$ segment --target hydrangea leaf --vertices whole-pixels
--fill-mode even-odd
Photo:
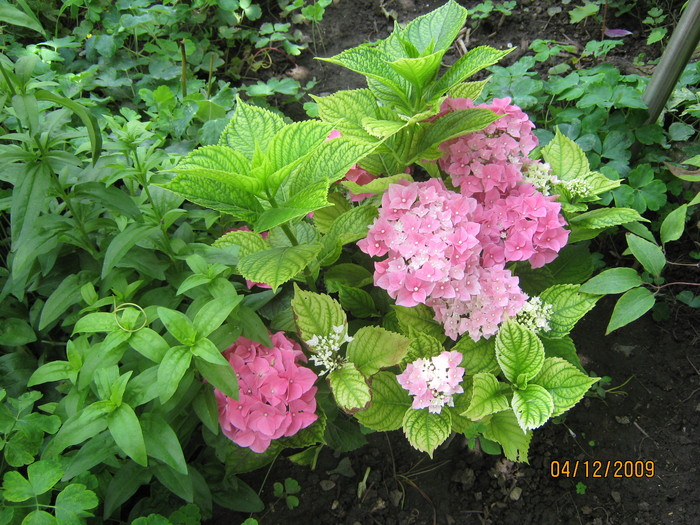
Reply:
[[[622,293],[643,283],[637,271],[631,268],[621,267],[619,268],[611,268],[602,272],[589,280],[581,286],[579,291],[584,293],[600,295]]]
[[[283,203],[278,207],[269,209],[261,213],[257,221],[255,222],[254,229],[256,233],[261,233],[288,222],[296,218],[305,216],[314,211],[328,206],[327,196],[329,183],[325,180],[320,180],[315,183],[310,185]]]
[[[362,126],[368,133],[374,137],[381,139],[388,137],[398,132],[406,126],[406,122],[402,121],[378,119],[370,117],[364,117],[362,120]]]
[[[283,119],[270,111],[259,107],[246,104],[237,96],[235,114],[220,137],[219,144],[232,148],[245,156],[248,160],[252,160],[255,153],[256,148],[264,152],[275,134],[285,126]]]
[[[402,58],[387,63],[394,71],[407,80],[414,86],[423,87],[432,79],[436,76],[440,68],[442,58],[446,50],[439,50],[429,55],[413,58]]]
[[[377,178],[364,185],[360,185],[351,181],[342,181],[339,183],[355,195],[369,193],[381,194],[387,190],[389,186],[402,180],[413,180],[410,174],[404,173],[385,177]]]
[[[370,90],[365,89],[339,91],[331,95],[322,97],[310,95],[318,105],[319,113],[323,120],[330,123],[344,136],[371,143],[377,140],[363,128],[362,119],[366,117],[377,117],[377,102]]]
[[[498,363],[496,357],[495,344],[496,340],[492,337],[487,339],[482,338],[475,342],[467,334],[458,340],[453,349],[461,352],[464,356],[460,366],[465,368],[466,374],[471,375],[484,372],[493,372],[498,370]]]
[[[371,386],[372,402],[368,408],[356,413],[355,416],[362,425],[377,431],[389,431],[401,428],[405,414],[411,405],[412,399],[406,390],[402,388],[396,379],[396,375],[390,372],[379,372],[372,377]]]
[[[429,104],[435,99],[440,97],[468,78],[485,68],[495,64],[511,52],[514,48],[503,50],[498,50],[489,46],[478,46],[468,52],[456,61],[429,89],[427,98]]]
[[[395,312],[401,331],[405,334],[410,334],[410,329],[419,330],[433,337],[441,343],[446,339],[442,326],[435,321],[433,312],[427,305],[419,304],[414,307],[406,307],[394,305],[391,307]]]
[[[248,193],[259,194],[263,186],[262,181],[257,178],[248,176],[250,164],[243,154],[229,147],[216,145],[211,145],[198,148],[180,161],[176,167],[169,170],[173,172],[185,175],[196,175],[229,184]]]
[[[579,292],[580,285],[555,285],[542,292],[540,296],[543,301],[552,305],[553,311],[551,318],[549,319],[550,331],[546,333],[547,337],[554,338],[558,338],[566,336],[578,321],[589,311],[594,307],[599,297]]]
[[[332,130],[332,125],[316,120],[309,120],[286,125],[277,132],[270,142],[266,152],[266,159],[270,162],[273,169],[275,170],[292,163],[311,152],[325,141]]]
[[[364,409],[371,401],[371,394],[366,379],[353,363],[347,363],[329,373],[328,377],[331,390],[338,405],[344,410],[351,413]]]
[[[238,188],[232,184],[194,174],[182,174],[177,176],[162,187],[192,202],[208,208],[232,215],[235,218],[250,223],[254,222],[263,209],[256,197]]]
[[[628,208],[619,208],[599,208],[576,216],[570,219],[571,227],[575,227],[595,230],[637,221],[650,222],[644,218],[635,210]]]
[[[332,204],[315,212],[313,218],[314,224],[320,233],[325,234],[329,232],[334,221],[340,216],[351,209],[352,207],[349,201],[339,192],[333,192],[328,197],[328,201]]]
[[[424,54],[428,49],[441,50],[447,50],[454,41],[466,20],[468,10],[451,0],[439,8],[417,18],[408,23],[403,29],[399,29],[382,43],[382,47],[391,55],[399,56],[396,51],[399,43],[393,40],[407,40],[419,53]]]
[[[460,136],[483,129],[491,123],[499,119],[500,116],[488,109],[480,108],[472,108],[453,111],[448,113],[432,123],[420,140],[417,144],[413,161],[420,160],[423,153],[432,147],[451,139]]]
[[[439,413],[430,413],[427,408],[418,410],[411,409],[406,411],[402,424],[405,436],[413,447],[421,451],[427,452],[431,458],[435,449],[449,437],[452,428],[451,413],[447,410],[443,410]]]
[[[578,201],[587,202],[595,200],[599,200],[598,195],[619,187],[621,183],[621,180],[614,180],[610,179],[603,174],[598,172],[590,172],[577,180],[581,180],[586,191],[586,194],[578,196]]]
[[[542,150],[543,159],[548,163],[559,180],[568,181],[584,177],[590,172],[590,167],[584,152],[575,142],[564,135],[557,126],[554,139],[546,146]]]
[[[610,321],[606,329],[606,335],[617,329],[630,323],[638,319],[653,307],[656,300],[654,295],[649,289],[642,287],[638,287],[625,292],[618,300],[613,310]]]
[[[527,463],[527,454],[532,436],[532,431],[524,432],[518,423],[515,414],[511,409],[492,415],[488,426],[483,433],[485,438],[494,441],[503,447],[503,452],[509,460],[521,463]]]
[[[373,283],[373,278],[372,273],[365,268],[359,265],[351,263],[343,263],[335,265],[327,270],[324,274],[324,280],[328,293],[334,293],[339,291],[338,285],[342,285],[360,288]]]
[[[410,344],[403,362],[412,362],[420,358],[431,358],[440,354],[445,350],[442,344],[439,340],[419,329],[415,329],[409,326],[408,329],[408,335],[410,339]]]
[[[333,333],[333,327],[343,327],[347,325],[346,316],[340,304],[328,295],[305,291],[294,285],[294,297],[291,304],[298,329],[302,340],[306,341],[311,340],[313,336],[320,336]]]
[[[347,352],[347,357],[365,376],[371,376],[381,369],[398,364],[406,354],[410,341],[407,337],[386,330],[377,326],[367,326],[361,328],[354,334],[353,339],[348,345]]]
[[[348,310],[356,318],[379,317],[380,315],[373,300],[371,295],[363,289],[344,285],[336,282],[335,286],[338,292],[340,302],[344,309]]]
[[[321,243],[274,248],[249,255],[240,259],[238,263],[238,270],[245,279],[255,282],[269,284],[274,290],[282,284],[292,279],[315,260],[321,249]]]
[[[501,369],[508,380],[515,384],[530,380],[538,374],[545,359],[543,344],[534,332],[513,321],[508,321],[501,326],[495,341],[496,358]]]
[[[512,403],[512,407],[517,419],[519,425],[525,431],[540,427],[552,416],[554,409],[554,401],[552,395],[543,387],[537,384],[530,383],[525,389],[516,389],[513,394]]]
[[[475,101],[481,94],[486,84],[488,83],[489,79],[480,81],[464,82],[458,84],[449,90],[449,96],[452,98],[468,98]]]
[[[492,373],[478,373],[473,376],[472,395],[468,409],[462,414],[473,420],[478,420],[484,417],[510,408],[507,393],[510,392],[510,386],[503,383],[499,383],[498,379]]]
[[[628,245],[630,250],[636,259],[641,263],[645,270],[654,276],[659,276],[666,263],[666,258],[662,249],[656,244],[648,241],[636,235],[628,233],[626,236]]]
[[[562,414],[579,402],[592,385],[599,381],[598,377],[590,377],[583,373],[570,363],[560,358],[547,358],[539,374],[531,382],[529,386],[539,385],[545,388],[552,397],[554,405],[552,417]]]
[[[541,337],[541,341],[543,342],[546,358],[560,358],[568,362],[585,374],[585,370],[582,365],[578,356],[575,345],[570,336],[565,336],[558,339],[552,339],[545,337]]]
[[[270,244],[259,235],[253,232],[243,230],[239,230],[226,233],[217,239],[213,244],[214,247],[221,248],[231,246],[239,246],[239,257],[244,257],[251,254],[271,248]]]
[[[323,240],[323,249],[320,259],[325,259],[327,256],[335,251],[337,247],[359,240],[367,235],[368,229],[378,215],[378,211],[376,207],[367,205],[352,208],[337,217],[332,224]]]

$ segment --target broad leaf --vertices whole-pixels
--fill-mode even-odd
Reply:
[[[685,227],[686,214],[688,205],[683,204],[668,214],[662,223],[660,231],[661,240],[663,244],[680,239]]]
[[[377,431],[389,431],[401,428],[404,416],[412,403],[411,397],[408,393],[398,382],[394,373],[388,372],[379,372],[372,377],[371,388],[372,402],[368,408],[356,413],[355,416],[361,424]]]
[[[498,370],[498,363],[496,358],[495,343],[495,338],[490,338],[486,339],[482,338],[475,342],[467,334],[457,341],[453,349],[461,352],[464,356],[460,365],[465,368],[467,375],[472,375],[484,372],[493,372]]]
[[[621,267],[619,268],[611,268],[600,273],[582,285],[579,290],[584,293],[600,295],[622,293],[643,283],[638,273],[632,268]]]
[[[645,270],[654,276],[660,275],[666,263],[666,258],[661,248],[657,245],[632,234],[626,234],[627,242],[630,250],[636,259],[641,263]]]
[[[540,427],[552,416],[554,408],[554,402],[551,394],[543,387],[537,384],[530,383],[525,389],[516,389],[513,394],[512,403],[512,407],[517,419],[519,425],[525,431]]]
[[[553,308],[553,312],[549,320],[550,330],[546,333],[546,337],[555,338],[563,337],[568,334],[577,322],[589,311],[594,307],[599,297],[579,292],[580,286],[576,285],[555,285],[543,291],[540,295],[543,302],[551,304]]]
[[[321,250],[321,244],[310,244],[287,247],[274,248],[249,255],[240,259],[238,265],[238,270],[245,279],[255,282],[269,284],[274,290],[282,284],[297,276],[300,272],[315,260],[316,256]]]
[[[258,234],[253,232],[242,230],[226,232],[214,242],[213,246],[219,248],[231,246],[239,246],[239,257],[244,257],[251,254],[269,249],[271,245]]]
[[[572,227],[591,229],[600,229],[623,224],[636,221],[643,221],[648,222],[648,220],[643,218],[637,211],[630,208],[600,208],[575,216],[569,220]]]
[[[585,177],[590,171],[589,164],[584,152],[575,142],[564,135],[557,126],[554,139],[546,146],[542,150],[542,155],[544,159],[551,167],[554,174],[559,180],[568,181]]]
[[[638,287],[628,291],[620,297],[615,306],[609,323],[606,329],[606,335],[617,329],[630,323],[638,319],[652,308],[655,303],[655,297],[651,291],[646,288]]]
[[[248,160],[252,160],[256,148],[264,152],[272,138],[277,132],[285,126],[284,122],[280,117],[268,110],[259,107],[246,104],[237,96],[236,107],[233,118],[225,129],[221,136],[219,144],[227,146],[236,150],[245,156]]]
[[[140,465],[147,466],[147,459],[146,448],[139,420],[132,408],[127,403],[122,403],[118,408],[109,414],[108,421],[108,428],[116,443],[123,452]]]
[[[347,358],[356,365],[359,371],[366,376],[371,376],[381,369],[398,364],[406,354],[410,342],[408,338],[376,326],[368,326],[360,328],[354,335],[353,340],[348,344],[347,353]]]
[[[590,387],[597,382],[599,378],[592,378],[578,370],[575,366],[561,358],[547,358],[538,376],[532,380],[531,385],[535,384],[544,387],[552,397],[554,405],[552,417],[560,415],[568,410],[581,400]]]
[[[341,367],[336,369],[329,373],[328,378],[333,395],[338,405],[344,410],[351,413],[365,408],[371,401],[371,396],[370,389],[365,378],[353,363],[346,363]]]
[[[488,427],[483,432],[484,437],[500,444],[506,457],[511,461],[528,463],[528,451],[532,435],[532,431],[524,432],[520,427],[513,411],[510,410],[494,414],[490,419]]]
[[[508,321],[502,324],[495,341],[496,356],[499,366],[508,380],[516,385],[520,385],[527,382],[538,374],[545,359],[544,350],[542,343],[535,333],[514,321]]]
[[[472,420],[478,420],[490,415],[510,408],[507,393],[510,392],[510,386],[503,383],[499,383],[497,377],[490,373],[476,373],[473,378],[471,402],[468,408],[463,414]]]
[[[452,425],[450,412],[446,409],[438,413],[430,413],[427,408],[418,410],[410,409],[405,414],[402,424],[406,438],[413,447],[421,451],[427,452],[431,458],[435,449],[447,439],[451,432]]]

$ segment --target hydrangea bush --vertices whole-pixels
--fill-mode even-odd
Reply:
[[[350,49],[326,60],[366,76],[368,87],[315,98],[321,119],[289,124],[273,113],[238,100],[235,113],[217,145],[196,149],[173,169],[175,176],[163,187],[191,201],[233,217],[239,224],[216,241],[213,248],[235,254],[229,261],[243,282],[267,284],[269,291],[245,290],[247,325],[276,332],[265,342],[241,337],[223,354],[236,374],[238,396],[216,391],[221,427],[245,460],[247,447],[268,460],[272,445],[303,447],[320,443],[339,445],[339,434],[360,436],[359,427],[347,427],[349,415],[371,430],[401,430],[413,446],[430,454],[454,432],[501,448],[508,459],[526,461],[532,430],[572,408],[597,380],[584,372],[569,334],[575,323],[593,307],[599,297],[579,291],[594,269],[584,242],[606,227],[643,220],[633,209],[589,207],[620,183],[590,170],[581,148],[557,131],[551,143],[539,146],[529,117],[506,97],[476,104],[485,82],[466,80],[510,53],[485,46],[474,48],[441,73],[442,60],[466,19],[466,10],[452,1],[400,28],[384,40]]]

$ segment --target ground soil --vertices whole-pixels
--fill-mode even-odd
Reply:
[[[605,300],[583,319],[572,335],[587,370],[612,379],[607,391],[586,398],[567,414],[565,421],[536,430],[529,454],[530,464],[518,464],[469,448],[460,436],[437,450],[432,460],[411,448],[400,432],[369,434],[367,445],[349,454],[337,454],[327,447],[321,451],[315,471],[297,466],[279,457],[263,484],[264,470],[242,476],[269,504],[264,513],[253,516],[265,525],[358,524],[442,525],[495,524],[616,524],[659,524],[688,525],[700,523],[700,478],[698,448],[700,432],[700,352],[697,315],[691,312],[672,308],[672,319],[658,325],[648,316],[610,335],[603,335],[614,303]],[[318,56],[331,56],[362,42],[384,38],[393,25],[392,14],[402,23],[441,5],[443,1],[342,1],[328,8],[316,42]],[[512,42],[524,52],[532,39],[541,38],[575,43],[581,47],[600,34],[600,23],[569,25],[567,9],[550,17],[546,9],[556,3],[523,1],[512,16],[484,21],[465,38],[468,46],[487,43],[501,49]],[[363,78],[305,55],[297,63],[319,81],[314,91],[318,94],[363,87]],[[634,12],[621,19],[610,18],[608,26],[636,31],[610,59],[622,70],[634,68],[633,58],[645,51],[650,58],[655,51],[645,47],[640,23]],[[300,507],[290,510],[272,494],[272,482],[294,477],[302,487]],[[639,477],[633,472],[616,469],[615,461],[644,462],[655,469],[652,477]],[[556,475],[556,463],[570,462],[572,476]],[[681,280],[700,280],[700,270],[690,268]],[[227,513],[226,523],[240,523],[248,516]],[[357,492],[367,472],[366,487],[360,497]],[[579,466],[575,478],[572,471],[577,461]],[[469,7],[476,2],[460,2]]]

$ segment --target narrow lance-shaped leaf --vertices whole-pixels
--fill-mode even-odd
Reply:
[[[621,293],[642,284],[642,280],[636,270],[629,268],[619,267],[621,268],[611,268],[602,272],[589,280],[580,287],[580,292],[591,294],[610,294]]]
[[[660,275],[666,263],[666,258],[662,250],[659,246],[633,234],[626,234],[627,242],[630,250],[634,256],[650,274],[656,276]]]
[[[637,287],[628,291],[619,298],[613,310],[610,321],[606,330],[606,335],[617,329],[630,323],[638,319],[652,308],[655,303],[655,298],[651,291],[643,287]]]

